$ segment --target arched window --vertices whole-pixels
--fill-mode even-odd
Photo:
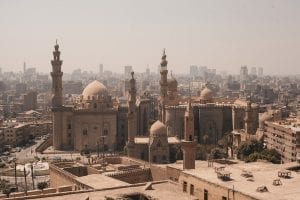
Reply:
[[[162,145],[160,140],[158,140],[157,145],[157,147],[161,147]]]
[[[108,130],[106,129],[103,130],[103,135],[106,135],[104,136],[108,135]]]
[[[88,133],[88,130],[87,129],[83,129],[83,130],[82,134],[85,135],[89,134]]]

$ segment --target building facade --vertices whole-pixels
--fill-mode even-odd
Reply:
[[[52,78],[52,102],[53,124],[53,143],[54,149],[60,150],[89,151],[97,151],[100,145],[105,150],[122,150],[126,143],[128,134],[127,125],[129,118],[134,120],[133,128],[138,130],[139,134],[144,134],[148,132],[149,111],[149,101],[146,99],[135,98],[128,101],[131,102],[126,106],[118,105],[114,105],[113,100],[106,86],[99,81],[95,80],[87,85],[80,96],[74,101],[72,106],[67,106],[63,105],[63,96],[62,77],[63,73],[61,69],[62,61],[60,58],[59,44],[56,44],[53,54],[54,58],[51,62],[52,66],[52,70],[51,74]],[[126,113],[133,111],[133,109],[135,114],[132,116]]]

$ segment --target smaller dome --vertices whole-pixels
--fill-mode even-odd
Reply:
[[[90,99],[94,97],[108,96],[107,95],[107,89],[103,84],[96,80],[94,80],[94,81],[87,85],[83,91],[82,93],[83,97],[85,100]]]
[[[267,112],[263,113],[259,118],[259,123],[261,123],[261,124],[265,122],[266,121],[271,120],[273,118],[272,114],[271,114]]]
[[[171,77],[172,78],[168,79],[168,86],[173,88],[174,87],[178,88],[177,87],[178,83],[176,79],[174,78],[172,74],[171,73]]]
[[[201,92],[200,95],[200,99],[203,100],[211,100],[213,96],[213,91],[206,86],[205,87]]]
[[[155,136],[167,136],[167,129],[165,125],[161,122],[158,120],[151,126],[150,131],[150,135]]]

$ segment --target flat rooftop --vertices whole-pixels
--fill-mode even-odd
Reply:
[[[71,194],[59,196],[45,197],[41,198],[37,198],[35,199],[52,200],[83,200],[89,197],[89,199],[93,200],[96,199],[104,199],[104,197],[119,198],[123,195],[131,194],[136,193],[140,193],[151,197],[156,199],[169,200],[194,200],[198,199],[198,198],[188,195],[187,194],[182,192],[178,192],[178,185],[168,182],[160,182],[162,183],[157,183],[152,185],[153,190],[144,190],[145,186],[146,185],[138,186],[134,186],[123,188],[103,190],[101,191],[86,192],[82,193]]]
[[[115,187],[126,186],[131,185],[127,183],[110,177],[100,174],[92,174],[90,175],[84,176],[76,178],[76,180],[92,188],[97,189],[101,189]]]
[[[245,163],[237,160],[237,164],[221,164],[214,162],[213,167],[208,167],[208,161],[196,161],[196,169],[189,170],[185,170],[182,172],[191,175],[205,181],[217,184],[230,189],[234,188],[234,190],[251,196],[259,199],[268,200],[300,200],[300,172],[291,171],[291,178],[286,179],[284,178],[280,178],[282,185],[276,186],[273,185],[273,180],[278,179],[278,171],[283,170],[290,167],[297,166],[297,163],[287,163],[282,165],[278,164],[274,164],[261,161],[262,162]],[[217,177],[217,173],[215,171],[215,167],[225,167],[224,170],[231,173],[231,180],[227,181],[223,181]],[[261,186],[266,186],[269,192],[257,192],[256,189]],[[178,164],[169,164],[168,166],[182,170],[182,164]],[[249,172],[254,176],[249,179],[240,175],[245,172]]]

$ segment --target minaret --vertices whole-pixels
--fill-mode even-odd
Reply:
[[[167,77],[168,73],[167,66],[168,62],[166,59],[167,55],[166,57],[165,49],[164,48],[163,53],[161,60],[160,67],[161,65],[160,72],[161,76],[160,83],[160,102],[159,119],[160,121],[164,122],[164,105],[166,104],[167,96],[167,90],[168,86]]]
[[[190,96],[187,108],[185,112],[184,120],[185,124],[185,127],[184,140],[181,141],[181,144],[183,152],[183,169],[195,169],[196,146],[196,141],[194,137],[194,117],[193,110],[191,104],[191,98]]]
[[[251,101],[250,99],[247,103],[247,105],[245,111],[245,119],[244,117],[245,125],[245,132],[248,134],[252,134],[252,129],[253,131],[252,124],[252,117],[250,116],[251,110]]]
[[[23,67],[23,74],[27,73],[26,72],[26,62],[24,60]]]
[[[128,137],[127,146],[128,156],[131,157],[135,157],[134,154],[134,138],[137,134],[137,124],[136,105],[136,81],[134,78],[134,72],[130,72],[132,77],[129,82],[130,84],[129,96],[128,107],[128,115],[127,113],[128,119]]]
[[[59,46],[56,41],[55,47],[54,45],[55,50],[53,53],[53,59],[51,62],[52,66],[52,70],[51,74],[52,78],[52,106],[53,108],[60,107],[63,105],[62,88],[62,79],[63,73],[61,70],[62,60],[60,60],[60,55]]]
[[[61,70],[62,61],[60,59],[60,55],[59,46],[56,41],[55,47],[54,45],[55,50],[53,53],[53,60],[51,61],[52,67],[51,78],[52,76],[52,102],[53,124],[53,145],[54,149],[56,149],[60,150],[64,148],[63,137],[64,128],[63,127],[63,108],[62,87],[62,77],[63,73]]]

